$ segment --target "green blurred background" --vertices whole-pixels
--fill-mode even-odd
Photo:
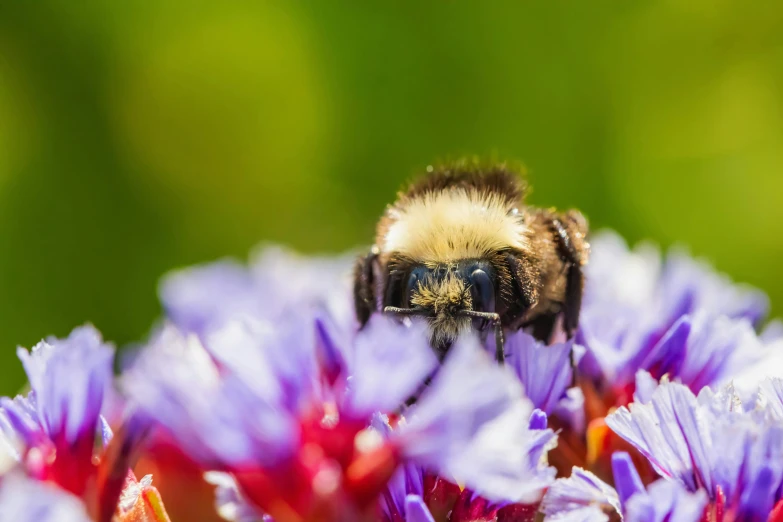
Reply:
[[[526,163],[533,188],[532,203],[584,209],[596,228],[611,226],[633,241],[647,237],[665,245],[680,241],[730,275],[768,290],[777,312],[783,310],[783,280],[780,276],[783,172],[783,8],[779,2],[731,2],[723,0],[610,2],[408,2],[195,3],[191,2],[2,2],[0,12],[0,393],[13,393],[24,381],[13,350],[89,320],[120,345],[144,336],[159,313],[155,284],[171,268],[230,255],[243,257],[260,239],[284,242],[306,251],[338,251],[370,241],[375,219],[406,178],[432,160],[466,154],[494,154]]]

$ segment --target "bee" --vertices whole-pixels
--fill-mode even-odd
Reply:
[[[485,164],[463,160],[437,167],[427,167],[427,172],[386,208],[377,225],[375,243],[367,254],[357,260],[354,273],[354,296],[357,318],[363,326],[374,312],[403,316],[422,316],[428,320],[432,346],[442,360],[456,338],[470,329],[479,332],[484,340],[494,330],[496,358],[501,364],[504,360],[503,341],[505,333],[525,328],[541,341],[550,342],[558,324],[567,337],[573,336],[578,325],[584,281],[583,270],[589,257],[588,224],[583,215],[575,210],[564,212],[527,206],[523,202],[527,187],[519,172],[504,164]]]

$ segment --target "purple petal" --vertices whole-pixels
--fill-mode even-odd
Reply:
[[[498,366],[482,348],[476,338],[468,337],[459,340],[452,348],[448,358],[420,400],[411,410],[407,422],[395,433],[397,442],[407,457],[448,477],[454,477],[479,494],[491,500],[533,502],[539,500],[543,490],[553,479],[555,470],[530,457],[541,446],[554,441],[555,435],[549,430],[530,430],[528,426],[533,407],[524,397],[519,382],[508,368]]]
[[[215,510],[223,519],[235,522],[256,522],[262,520],[263,515],[250,504],[246,500],[240,491],[238,486],[232,475],[226,473],[216,472],[208,472],[203,475],[206,482],[215,486]]]
[[[595,234],[591,240],[592,252],[588,266],[578,339],[588,350],[580,365],[581,374],[617,388],[631,384],[638,369],[647,369],[657,376],[669,373],[672,380],[677,380],[697,391],[705,386],[725,384],[743,368],[753,364],[763,354],[758,349],[763,343],[755,338],[753,327],[766,315],[767,299],[761,292],[734,284],[724,276],[716,274],[710,267],[675,250],[668,255],[662,267],[659,251],[644,244],[630,251],[618,236],[611,234]],[[783,355],[776,360],[778,369],[783,367]]]
[[[350,371],[345,351],[351,344],[349,336],[341,330],[328,314],[322,313],[316,317],[315,325],[316,329],[316,349],[317,357],[322,373],[330,383],[335,383],[338,378],[347,378]]]
[[[547,415],[542,411],[537,409],[532,412],[529,423],[529,429],[534,430],[543,430],[547,428]]]
[[[623,507],[630,497],[636,494],[645,492],[644,486],[638,473],[628,453],[624,452],[615,452],[612,456],[612,464],[613,476],[615,485],[621,505]]]
[[[690,257],[686,252],[674,248],[667,257],[661,276],[660,286],[664,291],[664,301],[670,304],[671,315],[687,313],[700,308],[716,314],[738,319],[747,319],[753,324],[757,324],[766,317],[769,307],[769,299],[763,292],[745,285],[735,285],[727,276],[714,272],[708,263]],[[688,303],[687,308],[679,303]]]
[[[286,248],[273,245],[263,245],[251,256],[249,267],[261,296],[277,310],[286,314],[303,307],[308,307],[325,311],[339,324],[351,330],[357,327],[352,292],[352,271],[357,255],[352,252],[340,255],[305,256]]]
[[[744,491],[740,502],[743,508],[740,512],[738,518],[742,520],[765,522],[771,511],[774,503],[774,497],[775,491],[779,486],[780,481],[772,467],[768,466],[764,466],[746,490]]]
[[[541,342],[537,341],[530,335],[520,330],[510,335],[506,342],[507,364],[513,368],[523,385],[527,396],[533,402],[533,406],[550,414],[565,395],[566,390],[571,384],[573,380],[573,372],[570,358],[572,349],[582,354],[584,350],[580,347],[575,347],[572,342],[560,343],[548,346]]]
[[[22,440],[18,437],[15,429],[13,428],[4,412],[0,409],[0,476],[9,468],[13,466],[16,462],[20,462],[22,458],[22,453],[25,445]]]
[[[106,448],[111,441],[113,437],[113,433],[108,423],[102,415],[100,418],[100,422],[101,442],[103,447]]]
[[[708,440],[707,427],[697,407],[696,398],[688,388],[676,383],[667,383],[660,386],[653,394],[650,404],[633,404],[628,408],[621,408],[606,418],[607,425],[614,431],[633,445],[649,459],[656,470],[663,475],[680,480],[692,491],[703,485],[710,491],[713,486],[710,473],[709,452],[705,446],[705,440]]]
[[[438,361],[428,341],[425,324],[418,321],[407,327],[383,316],[375,315],[356,337],[351,363],[352,373],[345,405],[347,411],[360,417],[368,416],[375,411],[389,412],[395,410],[414,394],[437,367]]]
[[[412,494],[421,497],[423,493],[424,470],[418,465],[411,463],[406,463],[399,467],[387,484],[380,501],[381,507],[388,520],[393,520],[404,513],[406,496]],[[371,419],[370,427],[378,432],[385,439],[390,438],[393,432],[386,415],[375,413]]]
[[[646,370],[639,370],[636,375],[634,398],[635,401],[641,403],[648,403],[652,399],[652,395],[659,385],[658,381],[651,376]]]
[[[103,343],[100,333],[91,326],[85,326],[74,330],[66,340],[50,339],[35,346],[30,353],[21,347],[17,352],[28,375],[31,387],[35,393],[38,417],[45,432],[53,440],[65,440],[72,444],[81,437],[93,437],[96,431],[104,397],[112,381],[113,376],[112,363],[115,349]]]
[[[405,518],[406,522],[435,522],[425,503],[420,496],[414,495],[408,495],[405,500]]]
[[[547,516],[543,517],[546,522],[609,522],[610,518],[603,511],[600,507],[593,505],[582,507],[576,507],[563,512]]]
[[[163,279],[159,292],[168,318],[183,330],[202,333],[221,327],[233,319],[277,320],[301,310],[323,308],[340,323],[353,328],[355,321],[350,291],[350,274],[354,255],[316,258],[303,256],[279,246],[266,245],[255,254],[247,266],[232,260],[223,260],[174,272]]]
[[[229,321],[206,336],[204,347],[219,364],[224,372],[242,381],[265,402],[283,404],[293,412],[311,405],[307,403],[319,395],[319,373],[315,353],[315,324],[310,316],[303,317],[296,315],[273,323],[251,319]]]
[[[731,319],[721,316],[710,316],[697,312],[693,317],[692,331],[688,341],[682,366],[679,370],[679,379],[695,391],[712,384],[722,384],[730,380],[739,369],[749,366],[762,359],[766,351],[764,346],[757,337],[750,323],[745,319]]]
[[[603,510],[615,510],[619,515],[620,511],[620,502],[615,490],[592,473],[574,466],[570,477],[558,479],[551,485],[542,502],[541,509],[547,520],[562,520],[575,521],[579,520],[600,521],[607,521],[608,517]]]
[[[257,354],[246,353],[247,366],[243,372],[222,372],[195,335],[184,335],[171,326],[162,331],[152,343],[137,356],[133,366],[126,371],[122,378],[122,387],[131,400],[150,418],[166,428],[190,456],[208,467],[213,466],[272,463],[290,454],[298,440],[298,430],[292,414],[276,401],[279,397],[271,375]],[[257,380],[254,384],[247,381],[256,370]],[[238,349],[247,347],[239,344]]]
[[[686,387],[676,383],[662,383],[654,392],[648,404],[633,404],[628,408],[622,408],[607,417],[606,422],[616,433],[636,447],[661,475],[678,481],[691,491],[703,489],[714,499],[719,487],[725,496],[728,508],[755,513],[753,506],[770,506],[776,501],[783,482],[783,423],[767,410],[759,409],[747,412],[730,386],[714,394],[709,388],[704,388],[697,399]]]
[[[759,408],[768,411],[773,418],[783,420],[783,379],[776,378],[774,379],[766,379],[762,381],[759,389],[757,402]]]
[[[0,397],[0,426],[5,436],[20,453],[28,449],[36,446],[50,437],[45,432],[38,414],[34,390],[26,396],[18,396],[13,399],[5,397]]]
[[[92,522],[85,507],[80,499],[49,483],[36,481],[18,473],[11,473],[4,476],[0,484],[0,520],[19,522]]]
[[[188,268],[169,274],[162,280],[159,292],[162,303],[168,318],[185,331],[206,332],[212,327],[221,326],[227,319],[247,316],[260,317],[266,309],[262,294],[256,290],[254,279],[245,267],[233,260],[222,260],[215,263]]]
[[[685,355],[686,351],[686,344],[691,331],[691,318],[687,315],[679,318],[652,350],[641,364],[641,368],[651,368],[656,367],[658,375],[663,375],[679,368],[682,364],[682,359]]]
[[[554,415],[566,422],[571,429],[578,433],[583,433],[586,426],[586,416],[584,406],[585,399],[581,388],[575,387],[566,390],[566,397],[559,402],[557,407],[554,412]]]
[[[704,491],[693,493],[687,491],[680,484],[664,480],[658,480],[649,486],[648,490],[633,496],[625,504],[624,522],[698,522],[702,520],[703,514],[709,499]]]

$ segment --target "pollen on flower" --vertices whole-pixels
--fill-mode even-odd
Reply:
[[[374,450],[381,446],[385,441],[379,432],[373,429],[367,428],[358,433],[355,439],[355,446],[358,452],[366,453]]]

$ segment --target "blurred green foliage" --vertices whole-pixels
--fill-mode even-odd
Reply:
[[[119,345],[143,337],[159,313],[155,283],[168,269],[228,255],[243,257],[261,239],[284,242],[306,251],[338,251],[370,241],[375,219],[405,179],[431,161],[464,154],[491,154],[523,161],[528,166],[534,204],[583,208],[596,228],[611,226],[633,241],[648,237],[665,245],[680,241],[736,278],[767,289],[775,304],[783,302],[783,278],[778,276],[783,240],[778,230],[783,218],[783,6],[773,1],[745,2],[720,0],[612,2],[284,2],[62,2],[2,2],[0,12],[0,393],[13,393],[24,381],[13,350],[90,320]]]

